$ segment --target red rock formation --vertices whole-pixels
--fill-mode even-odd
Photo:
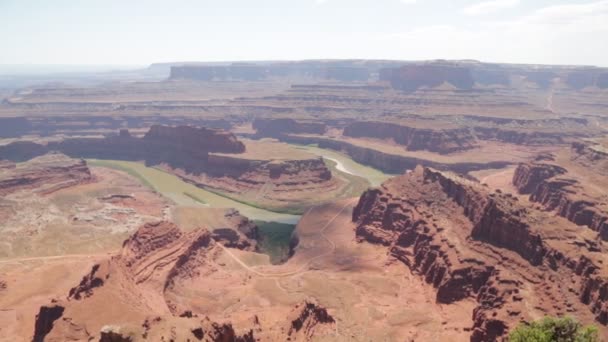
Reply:
[[[284,134],[293,133],[316,134],[324,134],[327,128],[325,123],[309,121],[298,121],[293,119],[285,118],[283,119],[257,119],[253,121],[252,127],[256,130],[259,135],[264,136],[276,137]]]
[[[217,228],[212,231],[212,238],[219,243],[227,247],[251,251],[257,250],[258,227],[254,222],[243,216],[236,210],[232,209],[225,214],[225,217],[231,225],[230,227],[223,227]]]
[[[104,282],[109,276],[109,272],[107,262],[102,264],[97,264],[93,266],[89,274],[85,275],[78,286],[72,288],[69,292],[68,298],[78,300],[82,298],[90,297],[93,293],[93,289],[103,286]],[[101,271],[99,267],[103,267]]]
[[[202,173],[191,169],[173,168],[168,165],[162,165],[167,171],[177,175],[186,181],[202,187],[215,189],[230,194],[235,194],[241,196],[255,196],[249,199],[256,201],[266,201],[267,205],[279,208],[287,204],[295,205],[298,201],[305,203],[314,197],[317,202],[319,192],[336,190],[341,184],[338,178],[334,177],[321,157],[315,157],[310,159],[294,160],[255,160],[240,158],[236,155],[220,155],[210,154],[206,168]],[[293,198],[293,192],[299,192],[299,198]]]
[[[6,145],[0,146],[0,159],[9,160],[13,161],[18,162],[26,161],[36,157],[41,156],[49,152],[49,150],[46,146],[31,142],[27,141],[17,141]]]
[[[608,151],[601,145],[596,145],[589,143],[573,142],[571,150],[577,163],[589,168],[593,169],[594,172],[604,175],[608,175]]]
[[[237,64],[235,64],[228,66],[200,66],[195,65],[171,66],[170,79],[187,79],[201,81],[212,81],[239,80],[254,81],[266,79],[268,75],[267,67],[253,64],[252,65],[246,64],[241,65]]]
[[[520,193],[527,194],[533,193],[541,182],[552,177],[566,173],[565,169],[556,165],[542,164],[520,164],[514,174],[513,183],[517,188]]]
[[[478,139],[483,140],[497,141],[521,145],[548,145],[563,144],[565,138],[569,135],[562,131],[546,132],[531,130],[522,130],[508,129],[493,127],[474,127],[473,130]]]
[[[0,170],[7,170],[14,169],[16,168],[16,164],[13,162],[6,160],[0,160]]]
[[[25,163],[21,163],[17,167],[6,168],[0,172],[0,195],[4,196],[17,191],[31,189],[35,189],[43,193],[49,193],[64,188],[84,183],[92,180],[91,174],[85,161],[83,160],[69,158],[65,155],[54,153],[35,158]]]
[[[305,137],[294,135],[281,136],[280,140],[287,142],[301,144],[317,144],[322,148],[337,150],[349,155],[354,160],[360,163],[374,167],[387,173],[398,174],[413,169],[418,165],[422,165],[442,170],[448,170],[460,173],[467,173],[471,171],[486,169],[502,168],[512,163],[506,160],[484,163],[478,163],[464,162],[449,164],[440,163],[430,160],[388,153],[379,150],[360,146],[344,141],[321,137]]]
[[[35,326],[34,331],[33,342],[41,342],[45,341],[45,338],[53,328],[54,322],[61,318],[65,309],[63,306],[57,305],[50,305],[48,306],[42,306],[36,316]]]
[[[225,131],[205,128],[205,127],[180,126],[174,127],[153,125],[143,139],[147,142],[155,142],[179,150],[186,150],[192,152],[204,151],[209,152],[237,153],[241,153],[245,151],[245,146],[231,133]]]
[[[5,118],[0,118],[0,138],[6,138],[19,137],[24,134],[28,132],[31,128],[31,124],[26,118],[22,117],[7,117]]]
[[[324,335],[317,330],[319,329],[333,329],[336,323],[333,317],[328,313],[326,309],[312,302],[307,301],[296,306],[291,314],[291,325],[288,332],[289,340],[299,341],[298,340],[308,341],[312,340],[315,336]]]
[[[578,262],[574,258],[586,253],[591,255],[600,249],[597,244],[583,242],[575,236],[564,234],[559,238],[571,241],[564,245],[547,243],[544,236],[548,233],[552,239],[557,239],[554,231],[546,233],[544,224],[550,219],[544,213],[522,207],[514,197],[507,194],[493,193],[481,185],[450,174],[427,169],[418,168],[409,174],[391,179],[378,188],[365,192],[353,212],[353,220],[356,224],[356,234],[359,240],[382,244],[388,247],[391,255],[401,261],[437,290],[437,303],[449,304],[467,298],[474,298],[479,304],[472,314],[471,341],[495,340],[505,336],[509,329],[520,321],[529,319],[526,305],[531,299],[524,296],[524,289],[528,288],[526,296],[549,296],[552,303],[537,303],[536,309],[549,314],[557,314],[568,309],[586,310],[586,304],[601,322],[606,300],[602,295],[602,286],[590,281],[594,276],[602,278],[601,268],[583,272],[576,272]],[[570,288],[571,294],[565,295],[561,284],[562,280],[581,285],[577,288]],[[552,223],[566,225],[563,230],[571,230],[566,220]],[[586,290],[593,294],[580,297]],[[550,284],[545,275],[554,279]],[[577,246],[574,251],[565,246]]]
[[[126,240],[120,253],[93,266],[78,285],[69,292],[67,300],[42,307],[36,321],[35,341],[60,341],[67,340],[74,336],[86,340],[99,338],[103,341],[126,341],[141,336],[146,340],[159,341],[165,340],[222,342],[227,341],[254,342],[259,340],[258,334],[278,340],[307,341],[314,337],[333,331],[335,321],[323,307],[307,302],[300,305],[284,320],[274,321],[270,332],[264,332],[257,315],[248,323],[241,322],[238,330],[229,322],[217,322],[202,314],[200,308],[179,296],[179,289],[195,290],[195,286],[201,286],[196,291],[208,288],[205,279],[219,269],[216,259],[221,259],[222,251],[207,230],[199,229],[189,232],[183,232],[174,224],[166,222],[144,224],[131,237]]]
[[[346,127],[343,134],[350,137],[368,137],[382,139],[389,139],[400,145],[405,146],[407,150],[415,151],[420,150],[426,150],[443,154],[466,150],[476,147],[476,139],[467,128],[435,129],[427,129],[411,127],[405,125],[383,122],[375,122],[367,121],[365,122],[355,122]]]
[[[585,196],[576,179],[567,177],[566,169],[552,164],[534,163],[521,163],[514,172],[513,183],[521,194],[530,194],[530,200],[541,204],[547,210],[554,211],[559,215],[578,225],[586,226],[598,232],[601,239],[608,240],[608,214],[601,209],[596,207],[596,200]]]
[[[466,67],[445,63],[430,63],[428,64],[420,64],[406,65],[399,68],[389,68],[380,70],[380,80],[390,82],[393,88],[405,91],[414,91],[422,87],[436,87],[444,83],[448,83],[459,89],[471,89],[474,84],[470,69]]]

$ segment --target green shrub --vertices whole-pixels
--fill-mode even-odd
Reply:
[[[584,326],[570,317],[557,318],[553,317],[545,317],[544,319],[528,324],[522,324],[516,328],[509,334],[509,342],[600,342],[599,335],[597,328],[593,326]]]

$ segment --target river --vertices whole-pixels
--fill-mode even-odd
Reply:
[[[92,166],[108,167],[126,172],[140,180],[144,184],[181,206],[201,206],[223,208],[234,208],[252,220],[292,224],[296,224],[301,216],[274,212],[239,202],[206,190],[186,182],[174,175],[152,167],[148,167],[141,163],[128,161],[87,159],[88,163]],[[366,179],[373,186],[379,185],[391,176],[373,168],[357,163],[347,156],[338,152],[313,146],[300,146],[292,145],[296,148],[302,149],[336,163],[336,169],[341,172]]]

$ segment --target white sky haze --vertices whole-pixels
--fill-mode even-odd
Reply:
[[[427,59],[474,59],[491,62],[608,65],[608,0],[327,0],[176,0],[170,1],[148,0],[99,0],[73,1],[0,0],[0,39],[2,46],[0,64],[63,64],[144,65],[156,62],[240,60],[280,60],[330,58],[364,58],[416,60]]]

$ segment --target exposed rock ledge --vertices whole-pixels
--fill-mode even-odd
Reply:
[[[504,338],[510,329],[521,321],[531,320],[529,305],[546,315],[559,315],[577,311],[577,317],[593,317],[604,325],[608,316],[608,298],[603,295],[607,282],[604,270],[599,265],[597,251],[602,247],[571,234],[577,230],[561,218],[551,218],[543,213],[522,207],[515,198],[507,194],[492,193],[484,186],[447,173],[419,167],[411,173],[388,180],[379,189],[372,189],[363,194],[353,212],[353,220],[356,224],[357,239],[387,246],[393,256],[401,261],[437,290],[437,303],[449,304],[467,298],[475,299],[479,304],[472,314],[471,341],[486,341]],[[548,234],[554,239],[561,238],[561,243],[548,243],[543,236]],[[562,284],[572,284],[566,292]],[[554,225],[564,225],[553,230]]]
[[[568,177],[567,170],[556,165],[540,163],[522,163],[516,168],[512,182],[521,194],[530,194],[530,200],[541,204],[546,210],[554,211],[559,215],[578,225],[587,226],[598,233],[603,240],[608,240],[608,213],[597,207],[595,199],[585,196],[584,191],[575,178]]]
[[[249,342],[265,340],[309,341],[335,332],[335,320],[325,308],[309,300],[295,306],[283,319],[263,322],[255,314],[247,324],[241,320],[238,328],[228,321],[219,322],[204,315],[196,304],[179,297],[185,287],[188,292],[207,290],[209,277],[217,272],[225,261],[222,257],[222,249],[205,228],[185,233],[169,221],[145,224],[123,243],[122,250],[117,254],[93,266],[80,283],[70,290],[66,298],[41,307],[35,323],[34,341],[63,341],[67,340],[134,341],[144,340],[157,341],[195,341],[222,342],[226,341]]]
[[[8,162],[3,162],[4,166],[0,167],[0,196],[5,196],[11,193],[23,190],[34,190],[44,193],[50,193],[68,187],[88,182],[92,180],[92,176],[88,167],[84,160],[70,158],[62,154],[56,153],[50,153],[33,159],[18,165]]]

